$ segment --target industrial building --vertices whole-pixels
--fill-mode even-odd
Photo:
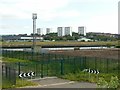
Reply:
[[[33,36],[25,36],[13,35],[4,35],[6,36],[2,36],[2,40],[5,41],[33,41]],[[39,41],[43,40],[43,37],[40,37],[36,36],[36,40]]]

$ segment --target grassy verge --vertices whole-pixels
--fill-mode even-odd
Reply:
[[[29,60],[24,60],[20,59],[12,58],[3,57],[2,60],[4,62],[14,63],[17,62],[32,62]]]
[[[56,42],[51,41],[49,42],[36,42],[36,45],[108,45],[106,44],[114,45],[118,45],[118,41],[111,41],[105,42],[105,41],[91,42],[84,42],[70,41],[54,41]],[[8,42],[3,42],[2,45],[5,46],[14,45],[12,46],[23,45],[32,45],[32,42],[12,42],[6,43]]]
[[[120,86],[120,79],[116,80],[116,81],[115,83],[115,80],[113,80],[111,81],[111,77],[116,77],[117,76],[118,78],[118,75],[112,73],[110,74],[111,73],[107,74],[103,74],[105,73],[100,74],[96,75],[98,74],[90,74],[86,72],[79,72],[74,74],[72,73],[71,73],[60,76],[60,78],[65,79],[67,79],[73,81],[80,81],[94,83],[98,83],[96,84],[102,83],[102,85],[105,81],[106,82],[111,84],[112,82],[112,85],[115,85],[116,83],[117,81],[118,85],[117,87],[119,88]],[[99,80],[104,79],[101,81]]]
[[[105,80],[109,81],[111,76],[116,76],[113,74],[98,74],[100,75],[94,74],[90,74],[86,72],[85,73],[83,72],[79,72],[74,74],[72,73],[66,74],[62,76],[59,76],[62,78],[74,81],[85,81],[93,83],[96,83],[97,82],[99,77],[101,77],[105,78]]]
[[[2,85],[3,90],[4,89],[11,88],[17,88],[27,86],[37,86],[39,84],[37,83],[25,80],[19,79],[16,80],[16,85],[11,85],[11,84],[8,80],[4,80],[3,84]]]

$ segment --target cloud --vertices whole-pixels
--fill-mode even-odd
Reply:
[[[103,14],[105,13],[97,15],[89,19],[87,23],[86,22],[87,30],[87,31],[91,32],[89,31],[94,32],[105,32],[118,33],[118,18],[117,14],[118,16],[117,12],[110,12],[108,13],[107,13]]]
[[[109,3],[118,2],[120,0],[71,0],[71,2],[84,3],[101,3],[101,2],[105,3]]]
[[[3,25],[0,27],[2,31],[7,33],[8,31],[11,32],[11,30],[14,30],[14,32],[18,33],[23,31],[24,34],[24,31],[28,32],[32,31],[32,13],[37,13],[38,18],[37,20],[38,28],[40,24],[42,28],[42,25],[47,27],[47,25],[51,27],[58,26],[66,25],[69,26],[79,26],[83,25],[87,26],[87,31],[93,31],[112,32],[116,32],[117,28],[117,5],[118,0],[63,0],[65,1],[57,0],[0,0],[0,8],[3,8],[1,9],[0,10],[0,18],[1,18],[4,25]],[[97,12],[97,5],[98,5],[99,9]],[[81,7],[82,5],[86,5],[85,6]],[[104,10],[105,5],[106,7]],[[116,9],[116,11],[113,10]],[[104,7],[102,7],[103,5]],[[30,21],[31,19],[31,23]],[[77,30],[76,28],[75,30]],[[100,10],[102,11],[99,11]],[[14,24],[15,23],[17,24]],[[51,26],[52,25],[54,26]],[[27,30],[29,31],[26,31]]]
[[[47,11],[49,12],[44,12],[42,13],[38,12],[38,18],[44,21],[51,21],[58,18],[65,19],[71,18],[80,17],[80,11],[74,10],[62,10],[64,11],[55,12],[57,11],[53,12],[51,12]],[[42,16],[42,17],[41,18],[41,16]]]
[[[2,3],[0,5],[2,8],[1,10],[0,8],[0,13],[4,19],[4,16],[8,16],[6,17],[10,16],[9,18],[13,17],[18,19],[21,18],[19,19],[25,18],[23,19],[27,18],[31,18],[31,13],[35,12],[38,13],[48,13],[48,11],[50,12],[57,11],[58,8],[61,8],[67,5],[69,3],[68,1],[70,0],[64,0],[64,2],[63,2],[59,0],[12,0],[8,1],[10,0],[4,0],[6,1],[1,1]],[[45,16],[40,16],[43,17]]]
[[[6,35],[6,34],[22,34],[22,33],[27,33],[27,34],[30,34],[33,31],[31,30],[32,26],[22,26],[22,25],[10,24],[8,25],[8,24],[2,24],[2,25],[0,25],[0,34],[3,34]],[[31,30],[31,31],[30,31]],[[30,31],[30,32],[29,31]]]

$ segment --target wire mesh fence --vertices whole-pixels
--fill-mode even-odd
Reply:
[[[10,67],[5,65],[4,63],[2,66],[2,84],[3,86],[16,85],[16,70]]]
[[[120,70],[120,66],[119,59],[109,59],[105,58],[89,57],[73,56],[69,56],[57,54],[53,54],[47,53],[48,54],[42,53],[44,54],[39,53],[35,53],[22,51],[11,51],[3,50],[3,57],[15,58],[23,60],[29,60],[29,62],[24,62],[10,63],[9,67],[10,66],[16,69],[18,73],[16,74],[18,75],[22,72],[27,72],[34,71],[36,76],[36,77],[53,76],[57,76],[66,74],[71,73],[75,73],[79,71],[83,71],[83,70],[88,68],[101,71],[99,72],[102,73],[113,73],[117,75],[119,75]]]

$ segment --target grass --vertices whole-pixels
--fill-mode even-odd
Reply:
[[[90,74],[86,72],[78,72],[74,74],[72,73],[67,74],[60,76],[60,78],[67,79],[73,81],[81,81],[93,83],[98,83],[99,78],[103,78],[108,82],[110,82],[110,80],[112,76],[116,76],[117,75],[113,73],[105,74],[104,73],[100,74],[96,75],[98,74]]]
[[[118,41],[110,41],[104,42],[106,41],[91,42],[84,42],[70,41],[57,41],[53,42],[52,41],[48,42],[36,42],[36,45],[109,45],[107,44],[112,45],[118,45]],[[8,42],[2,42],[3,47],[4,46],[8,45],[6,46],[13,45],[15,46],[20,45],[32,45],[32,42],[12,42],[6,43]]]
[[[110,73],[108,74],[104,73],[100,74],[96,75],[98,74],[92,74],[85,72],[79,72],[75,73],[71,73],[60,76],[59,75],[60,78],[69,80],[74,81],[80,81],[93,83],[97,83],[97,85],[99,85],[101,77],[102,78],[105,80],[100,82],[103,84],[104,86],[104,81],[105,81],[109,84],[111,85],[109,86],[112,87],[112,89],[113,90],[114,87],[111,86],[115,86],[116,84],[116,82],[118,82],[117,89],[118,90],[120,89],[120,82],[119,75],[113,74],[115,73]],[[111,83],[111,77],[116,77],[117,75],[118,78],[118,80],[116,81],[113,80]]]
[[[10,81],[2,77],[3,81],[2,79],[2,89],[8,88],[12,88],[13,86]]]
[[[26,60],[25,60],[13,58],[2,57],[2,61],[5,62],[13,63],[18,62],[30,62],[32,61]]]
[[[16,84],[17,85],[11,85],[11,84],[8,80],[4,80],[3,84],[2,85],[3,90],[4,89],[11,88],[16,88],[28,86],[37,86],[39,84],[37,83],[25,80],[19,79],[17,77]]]
[[[17,79],[16,86],[17,87],[18,87],[31,86],[37,86],[39,84],[31,81],[30,81],[19,79]]]

